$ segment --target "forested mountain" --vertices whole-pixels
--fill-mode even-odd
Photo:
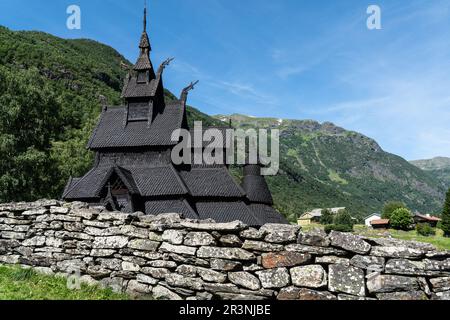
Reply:
[[[130,64],[125,58],[112,48],[91,40],[65,40],[40,32],[15,32],[0,26],[0,202],[59,197],[69,176],[81,176],[92,166],[93,154],[84,148],[97,121],[103,104],[114,105],[121,104],[120,93],[126,71],[122,66]],[[281,175],[267,178],[278,209],[292,220],[303,211],[316,207],[347,206],[357,215],[362,216],[373,211],[379,211],[384,201],[395,199],[405,201],[411,208],[426,212],[438,212],[442,201],[444,187],[433,176],[410,164],[399,157],[385,152],[372,140],[360,134],[339,128],[329,123],[320,124],[313,121],[306,121],[250,118],[246,116],[234,115],[232,119],[235,126],[244,128],[257,127],[281,128]],[[202,120],[205,125],[224,125],[223,120],[228,121],[228,116],[211,117],[191,107],[188,109],[189,121]],[[166,92],[167,99],[174,98],[170,92]],[[233,170],[238,179],[238,171]]]
[[[422,160],[411,161],[412,164],[426,171],[441,182],[446,188],[450,188],[450,158],[444,157],[436,157],[432,159]]]

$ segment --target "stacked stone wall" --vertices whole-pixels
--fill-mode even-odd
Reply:
[[[450,251],[440,251],[428,244],[383,238],[365,238],[345,233],[333,232],[328,235],[319,230],[304,232],[296,225],[266,225],[258,229],[248,227],[241,222],[219,223],[183,219],[177,214],[150,216],[105,211],[101,208],[90,208],[84,203],[64,203],[53,200],[43,200],[32,203],[17,203],[0,205],[0,264],[30,266],[43,273],[77,277],[82,282],[98,285],[139,297],[147,295],[157,299],[185,299],[190,300],[229,299],[262,300],[269,299],[292,300],[373,300],[450,299]]]

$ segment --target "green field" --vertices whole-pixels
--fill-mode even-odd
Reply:
[[[31,269],[23,269],[19,267],[14,267],[0,266],[0,300],[122,300],[127,299],[127,296],[114,293],[109,289],[102,289],[95,287],[82,284],[80,290],[71,290],[67,288],[67,283],[66,279],[59,277],[43,275],[37,273]]]
[[[369,228],[363,225],[354,225],[354,233],[359,235],[371,237],[391,237],[403,240],[415,241],[427,243],[431,243],[439,249],[444,249],[450,250],[450,238],[443,236],[442,230],[436,228],[436,236],[432,236],[426,237],[418,235],[415,230],[411,231],[402,231],[390,229],[388,230],[375,229]],[[319,224],[311,224],[311,225],[302,227],[302,231],[308,231],[317,228],[323,229],[324,226]]]

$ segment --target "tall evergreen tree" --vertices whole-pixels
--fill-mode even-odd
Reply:
[[[443,208],[441,227],[444,232],[444,234],[446,237],[450,237],[450,189],[449,189],[446,195],[446,199],[444,205],[444,210]]]

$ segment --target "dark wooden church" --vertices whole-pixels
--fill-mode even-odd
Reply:
[[[237,184],[230,174],[226,165],[174,165],[171,159],[171,150],[178,142],[171,139],[173,130],[183,128],[189,130],[186,112],[186,102],[188,93],[192,85],[183,90],[180,99],[173,102],[165,101],[162,73],[170,61],[165,62],[155,71],[150,58],[151,45],[146,30],[146,9],[144,15],[144,28],[139,45],[140,53],[136,63],[126,78],[122,94],[126,105],[118,107],[105,107],[88,143],[88,148],[96,154],[95,163],[92,169],[81,178],[71,178],[68,182],[62,197],[65,201],[83,201],[95,205],[103,205],[109,210],[128,212],[142,211],[146,214],[153,215],[165,213],[182,213],[186,218],[199,219],[212,219],[218,222],[227,222],[239,220],[254,227],[268,223],[287,223],[286,219],[272,207],[273,203],[270,191],[258,165],[248,165],[243,168],[244,175],[242,185]]]

